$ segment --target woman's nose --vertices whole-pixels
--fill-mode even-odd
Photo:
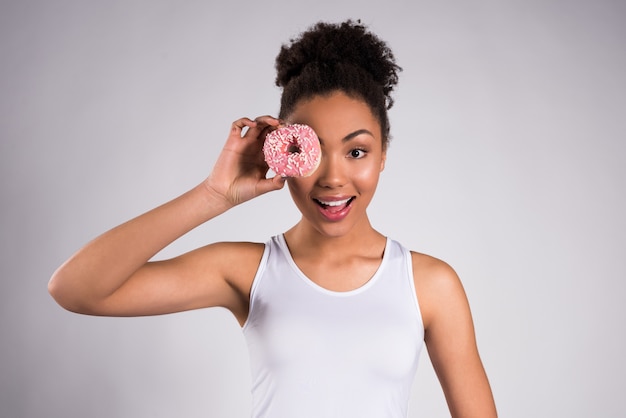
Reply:
[[[343,158],[339,157],[340,156],[326,155],[322,154],[320,165],[317,170],[318,176],[318,182],[322,187],[335,188],[345,185],[347,181],[346,168],[343,163],[344,163]]]

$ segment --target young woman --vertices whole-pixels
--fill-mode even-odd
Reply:
[[[388,110],[399,69],[388,46],[359,23],[348,21],[341,24],[319,23],[282,48],[276,60],[277,84],[283,88],[279,118],[268,116],[236,120],[209,178],[185,194],[107,232],[82,248],[56,271],[48,286],[52,296],[66,309],[83,314],[118,316],[152,315],[219,306],[229,309],[241,325],[250,349],[253,384],[253,416],[273,418],[316,417],[406,417],[411,384],[424,341],[454,417],[496,417],[496,412],[489,384],[477,350],[469,305],[456,273],[442,261],[409,250],[373,228],[366,213],[385,163],[389,131]],[[216,242],[168,261],[148,261],[160,250],[194,228],[237,205],[284,186],[285,181],[302,218],[294,227],[264,243]],[[310,177],[266,178],[268,171],[261,148],[267,133],[286,123],[312,126],[320,139],[323,159]]]

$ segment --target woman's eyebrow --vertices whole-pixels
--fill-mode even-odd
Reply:
[[[375,136],[368,130],[366,129],[360,129],[358,130],[353,132],[345,136],[342,140],[344,143],[362,134],[366,134],[373,137]]]
[[[347,135],[342,139],[342,143],[343,143],[347,142],[356,137],[362,134],[366,134],[372,136],[370,137],[374,137],[374,136],[369,130],[365,129],[360,129],[358,130],[353,132]],[[318,137],[320,144],[323,144],[324,142],[322,138]]]

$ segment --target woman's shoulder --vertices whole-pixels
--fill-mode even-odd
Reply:
[[[228,307],[242,325],[248,313],[249,298],[251,287],[265,252],[265,244],[257,242],[229,241],[222,241],[209,244],[187,253],[184,257],[188,257],[187,264],[197,277],[208,277],[216,275],[225,286],[221,287],[224,301],[220,306]]]
[[[415,280],[430,281],[445,281],[458,279],[455,270],[446,262],[433,256],[410,250],[414,276]]]
[[[249,241],[220,241],[213,243],[209,244],[202,248],[208,249],[213,251],[217,251],[222,252],[226,254],[231,253],[247,254],[263,252],[265,247],[266,243]]]
[[[257,242],[231,241],[218,241],[193,250],[180,257],[180,266],[184,266],[199,276],[209,277],[209,275],[219,277],[226,281],[231,287],[243,291],[249,286],[255,275],[265,250],[265,244]]]
[[[438,258],[422,253],[411,251],[411,255],[414,281],[417,295],[424,319],[425,325],[427,325],[433,317],[437,316],[440,310],[452,310],[466,303],[466,296],[460,278],[454,269],[446,262]]]
[[[229,270],[248,269],[252,267],[256,269],[262,257],[265,250],[265,243],[245,241],[221,241],[209,244],[194,251],[198,256],[199,259],[212,260],[211,262],[217,262]]]

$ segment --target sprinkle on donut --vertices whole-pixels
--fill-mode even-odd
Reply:
[[[307,125],[301,124],[285,125],[267,134],[263,147],[265,160],[271,170],[278,175],[285,177],[304,177],[309,176],[318,168],[321,158],[321,150],[319,140],[313,129]]]

